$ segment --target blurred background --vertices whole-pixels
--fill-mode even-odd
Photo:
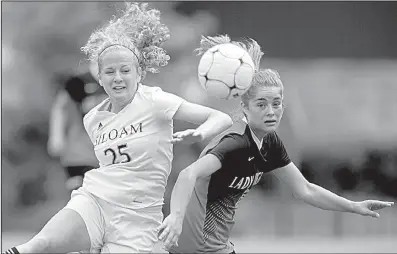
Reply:
[[[170,64],[157,75],[148,74],[146,85],[160,86],[163,90],[174,93],[191,101],[216,108],[233,115],[239,112],[239,101],[223,101],[208,96],[199,85],[197,77],[198,58],[192,51],[199,45],[200,35],[229,34],[232,39],[251,37],[257,40],[265,53],[261,66],[278,70],[284,83],[287,108],[279,131],[290,155],[307,179],[353,200],[374,199],[397,201],[397,2],[278,2],[151,2],[152,6],[162,11],[162,19],[171,29],[171,39],[164,45],[171,56]],[[81,117],[105,96],[91,74],[96,71],[88,64],[80,50],[94,29],[103,24],[124,7],[121,2],[5,2],[1,4],[2,28],[2,106],[1,115],[2,153],[1,174],[2,250],[27,240],[41,229],[48,219],[68,202],[71,187],[65,167],[80,165],[95,167],[95,162],[88,155],[80,161],[70,161],[74,145],[81,151],[83,144],[69,136],[69,149],[50,152],[51,120],[55,116]],[[239,205],[232,239],[236,246],[236,252],[397,252],[397,206],[381,211],[380,219],[323,211],[297,201],[274,177],[266,176]],[[168,214],[170,193],[180,170],[195,161],[205,144],[198,144],[190,147],[175,145],[175,157],[165,197],[164,214]],[[70,78],[77,78],[81,84],[70,89]],[[190,128],[188,124],[176,122],[176,130]],[[73,127],[67,126],[64,131],[71,134]],[[61,100],[63,94],[70,100]]]

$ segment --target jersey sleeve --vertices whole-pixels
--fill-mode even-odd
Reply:
[[[153,100],[154,98],[155,107],[158,111],[160,115],[164,116],[167,120],[171,120],[179,108],[181,104],[185,101],[184,99],[178,96],[171,93],[165,92],[160,89],[157,89],[157,90],[153,92]]]
[[[94,144],[93,131],[93,127],[92,129],[93,124],[92,123],[93,113],[94,109],[91,109],[83,118],[83,124],[86,131],[92,143]]]
[[[274,135],[272,137],[272,143],[271,141],[272,149],[272,155],[271,165],[272,169],[275,169],[283,167],[291,163],[291,160],[281,139],[274,131]]]
[[[213,146],[203,153],[206,154],[211,154],[216,156],[220,161],[222,165],[223,166],[226,160],[227,160],[235,155],[238,150],[244,146],[244,142],[242,137],[236,134],[234,135],[229,134],[224,136],[220,139],[218,143]]]

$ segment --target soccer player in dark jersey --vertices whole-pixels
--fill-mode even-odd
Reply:
[[[244,117],[241,121],[236,121],[233,127],[219,137],[214,139],[204,150],[197,161],[182,171],[179,175],[171,196],[171,212],[159,229],[160,233],[159,239],[164,241],[164,247],[171,253],[234,253],[234,247],[229,238],[234,222],[234,216],[238,203],[260,179],[263,174],[271,172],[280,180],[290,188],[294,196],[313,206],[326,210],[349,212],[367,216],[379,217],[378,213],[373,211],[394,205],[393,203],[373,200],[354,202],[341,197],[321,187],[307,181],[290,159],[284,146],[276,131],[283,114],[283,86],[279,74],[273,70],[267,69],[258,71],[255,75],[252,86],[241,98]]]

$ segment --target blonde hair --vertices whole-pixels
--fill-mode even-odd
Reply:
[[[254,63],[256,72],[259,68],[260,64],[260,60],[264,53],[261,50],[261,48],[258,43],[254,40],[250,38],[247,39],[243,41],[231,41],[230,37],[227,35],[219,35],[214,37],[206,36],[208,37],[202,36],[200,42],[200,47],[195,50],[199,56],[200,55],[203,54],[209,49],[216,45],[224,44],[229,43],[236,45],[246,50],[252,59]]]
[[[248,90],[248,91],[241,96],[241,99],[244,104],[244,105],[248,105],[248,101],[255,97],[256,94],[258,90],[258,88],[263,87],[280,87],[281,89],[281,96],[283,99],[283,95],[284,87],[279,74],[276,70],[268,69],[261,69],[255,73],[253,78],[251,87]]]
[[[87,43],[81,49],[84,53],[88,55],[88,59],[100,65],[100,57],[103,52],[114,46],[118,48],[123,47],[132,51],[136,56],[144,76],[147,71],[154,73],[159,73],[158,67],[167,65],[170,57],[162,47],[160,46],[170,38],[170,32],[166,25],[160,23],[160,11],[153,9],[147,10],[148,3],[131,3],[125,2],[126,9],[119,18],[114,17],[108,24],[92,33]]]

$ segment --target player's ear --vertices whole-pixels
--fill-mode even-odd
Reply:
[[[103,87],[102,81],[101,78],[101,71],[99,66],[97,73],[97,77],[99,85]]]
[[[242,101],[240,101],[241,108],[247,110],[248,109],[248,105],[247,105]]]
[[[138,84],[142,81],[144,73],[142,67],[140,66],[139,65],[137,69],[138,73],[137,82]]]
[[[285,104],[283,103],[282,102],[282,107],[280,116],[280,120],[282,118],[285,108]]]
[[[98,79],[99,85],[103,87],[103,86],[100,74],[98,72]]]
[[[248,106],[243,103],[245,102],[241,101],[240,100],[240,105],[242,110],[245,116],[247,114]]]

